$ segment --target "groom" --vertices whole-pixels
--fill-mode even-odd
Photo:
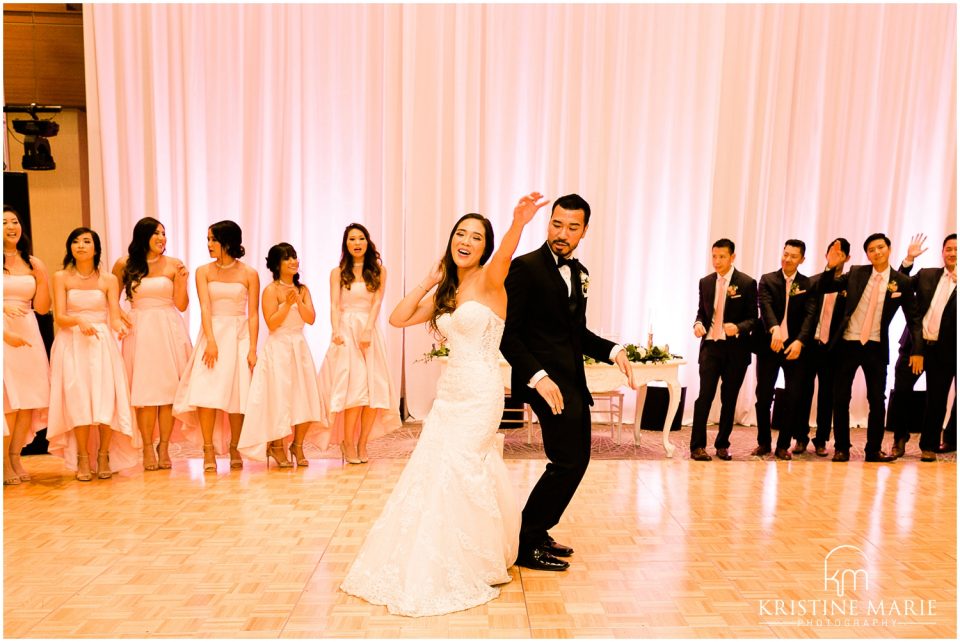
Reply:
[[[559,557],[572,556],[573,550],[554,541],[547,532],[559,521],[587,468],[590,456],[591,432],[590,407],[593,401],[586,383],[583,361],[583,354],[608,363],[615,362],[633,387],[632,372],[624,348],[594,334],[586,328],[586,303],[589,283],[588,271],[572,256],[589,225],[590,206],[581,196],[572,193],[555,201],[548,227],[546,243],[537,250],[514,259],[505,282],[508,298],[506,322],[500,350],[512,367],[511,396],[530,404],[539,419],[545,454],[549,460],[544,473],[532,491],[523,511],[517,565],[538,570],[563,571],[570,565]]]

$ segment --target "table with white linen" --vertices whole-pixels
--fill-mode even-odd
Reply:
[[[673,421],[679,406],[681,394],[681,386],[679,380],[679,368],[687,362],[683,359],[673,359],[659,363],[643,363],[631,362],[635,387],[634,391],[636,398],[633,421],[635,446],[640,444],[640,391],[653,381],[663,381],[668,387],[669,401],[662,434],[662,444],[668,458],[673,456],[675,448],[669,441],[669,435]],[[626,377],[615,364],[589,363],[584,366],[588,390],[592,393],[602,393],[616,390],[627,385]],[[500,370],[505,389],[510,389],[511,367],[505,360],[501,359]]]

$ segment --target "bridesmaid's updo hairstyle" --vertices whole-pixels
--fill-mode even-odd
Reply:
[[[381,256],[372,240],[368,231],[361,223],[351,223],[345,229],[342,237],[340,267],[340,288],[349,288],[355,279],[353,268],[353,258],[347,247],[347,240],[351,230],[356,230],[362,233],[367,242],[367,248],[363,260],[362,276],[368,291],[375,292],[380,289],[381,265]]]
[[[209,228],[212,236],[221,246],[226,254],[235,259],[241,259],[245,254],[245,250],[242,244],[242,230],[238,224],[231,220],[224,220],[213,224]]]
[[[138,287],[141,281],[149,272],[149,266],[147,262],[147,257],[150,247],[150,242],[154,234],[162,224],[159,220],[151,217],[144,217],[135,224],[132,234],[132,239],[128,247],[128,255],[123,274],[123,286],[127,299],[132,299],[134,290]]]
[[[295,248],[290,243],[282,242],[271,247],[266,258],[266,266],[270,271],[274,279],[279,281],[281,271],[280,267],[282,262],[291,258],[298,258]],[[293,275],[293,282],[299,292],[301,288],[299,272]]]
[[[71,267],[76,268],[76,260],[72,253],[71,248],[73,242],[81,235],[87,233],[91,234],[94,245],[94,257],[93,261],[95,270],[99,271],[101,256],[101,241],[97,232],[88,227],[78,227],[69,234],[66,241],[66,253],[62,264],[64,269]]]
[[[33,266],[30,257],[31,245],[29,237],[22,229],[22,222],[18,212],[12,207],[5,204],[3,207],[4,214],[10,213],[14,215],[21,226],[21,234],[16,244],[16,250],[31,271],[33,271]],[[6,256],[4,256],[4,263],[3,272],[8,272],[6,265]]]
[[[468,213],[461,217],[452,228],[441,264],[442,277],[434,296],[434,307],[429,326],[437,335],[441,334],[436,324],[437,318],[446,313],[452,313],[456,308],[456,299],[459,282],[457,267],[454,261],[451,249],[454,236],[461,223],[469,219],[475,219],[481,222],[484,228],[484,248],[480,260],[480,266],[484,265],[493,253],[494,245],[494,233],[492,225],[489,219],[478,213]]]

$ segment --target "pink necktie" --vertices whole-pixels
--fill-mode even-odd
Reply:
[[[882,275],[876,274],[872,277],[873,285],[873,289],[868,304],[865,317],[862,324],[860,336],[860,341],[862,345],[866,345],[870,338],[873,327],[875,314],[879,299]]]
[[[939,336],[939,334],[943,311],[951,292],[949,285],[952,279],[950,277],[951,273],[944,272],[948,280],[946,286],[938,288],[937,296],[931,304],[930,309],[931,311],[928,318],[925,329],[928,336]]]
[[[720,276],[717,281],[716,288],[715,306],[711,339],[718,340],[723,337],[723,316],[726,293],[726,279]]]
[[[780,325],[780,335],[782,340],[785,341],[788,337],[788,328],[787,315],[789,307],[791,286],[793,281],[793,276],[786,279],[786,296],[784,312],[782,321]]]
[[[823,345],[829,342],[830,327],[835,304],[838,293],[825,293],[822,305],[822,311],[820,319],[820,327],[819,340]]]

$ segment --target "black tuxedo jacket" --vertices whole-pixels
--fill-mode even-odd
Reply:
[[[750,357],[750,338],[758,321],[757,292],[757,283],[753,278],[734,268],[730,272],[730,280],[724,305],[724,323],[735,323],[738,327],[739,337],[726,337],[725,341],[731,341],[734,345],[743,349],[743,356],[749,363]],[[701,354],[706,343],[714,315],[714,301],[717,278],[715,271],[699,280],[699,302],[696,320],[702,324],[708,334],[701,338],[700,350]]]
[[[583,361],[583,354],[610,364],[610,353],[615,344],[592,333],[586,328],[587,270],[581,265],[571,266],[572,300],[547,243],[537,250],[514,259],[505,282],[508,298],[506,321],[500,351],[511,366],[511,395],[525,402],[540,395],[528,385],[530,378],[542,369],[557,385],[564,396],[577,392],[582,393],[586,403],[592,404],[592,398],[587,390]]]
[[[762,275],[759,283],[758,294],[760,320],[756,325],[756,334],[755,346],[756,350],[769,349],[772,329],[780,325],[786,305],[786,282],[782,269]],[[816,315],[817,301],[816,292],[812,289],[809,278],[797,272],[794,276],[787,321],[788,337],[784,338],[784,346],[797,339],[804,345],[809,345],[816,327]]]
[[[824,295],[827,292],[820,292],[820,280],[822,275],[818,273],[810,277],[810,288],[813,292],[813,299],[815,299],[815,305],[811,328],[811,333],[816,333],[817,328],[822,310]],[[838,292],[838,297],[834,306],[828,329],[828,346],[835,335],[839,332],[844,319],[844,313],[845,305],[844,298]],[[817,341],[817,337],[811,334],[811,341]]]
[[[922,340],[920,319],[917,315],[917,307],[912,284],[910,278],[891,268],[888,289],[884,294],[881,321],[880,338],[885,351],[889,352],[889,325],[898,309],[902,308],[906,321],[908,330],[913,338],[913,349],[911,354],[921,354]],[[831,336],[829,346],[833,347],[841,340],[858,305],[873,271],[873,265],[859,265],[853,267],[845,274],[838,278],[834,277],[834,270],[830,269],[821,274],[818,284],[821,293],[836,291],[840,293],[837,299],[837,307],[843,306],[843,317],[836,334]]]
[[[921,327],[920,331],[922,340],[922,321],[931,306],[936,290],[945,268],[924,268],[911,278],[917,302],[917,313]],[[944,308],[938,336],[938,346],[945,350],[947,354],[956,353],[957,340],[956,290],[955,288]],[[900,342],[902,354],[918,354],[913,350],[914,338],[908,325],[904,330]],[[908,267],[901,265],[900,272],[909,276],[912,266]],[[921,352],[925,344],[921,341]]]

